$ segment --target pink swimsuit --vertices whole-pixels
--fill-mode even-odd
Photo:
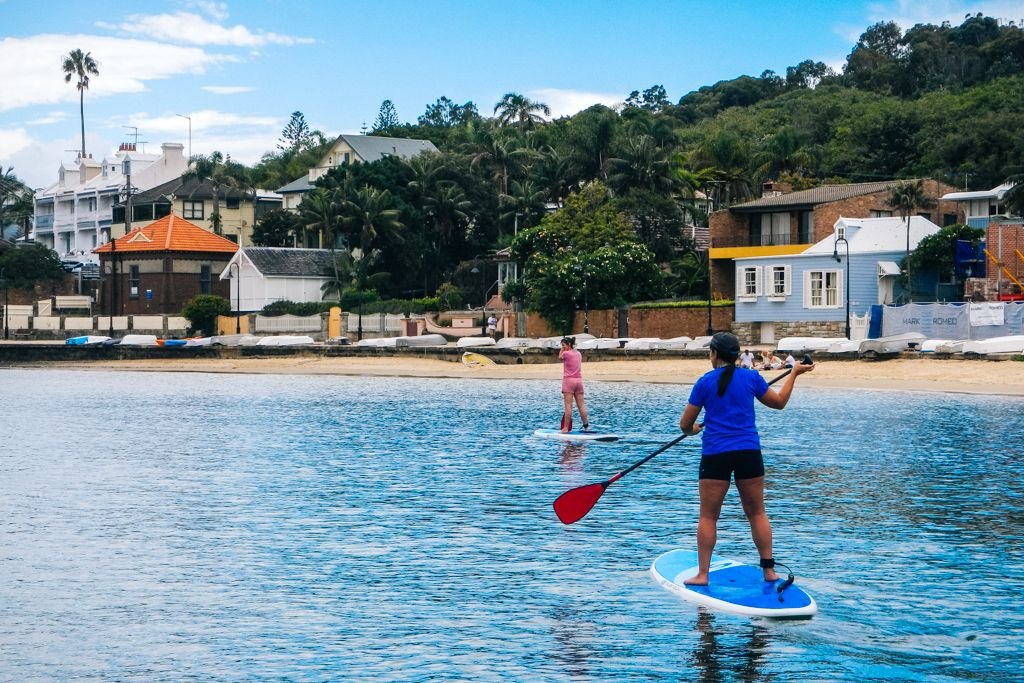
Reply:
[[[563,370],[562,393],[577,394],[584,394],[582,374],[581,370],[582,358],[581,354],[576,349],[571,349],[566,351],[562,354]]]

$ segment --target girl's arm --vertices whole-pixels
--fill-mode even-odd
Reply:
[[[806,365],[797,363],[792,369],[781,389],[777,391],[770,386],[766,391],[758,400],[764,405],[770,408],[781,410],[787,405],[793,390],[796,378],[798,375],[814,370],[815,364]]]
[[[699,415],[701,408],[688,403],[680,419],[680,428],[683,433],[689,436],[697,435],[702,429],[703,425],[695,422]]]

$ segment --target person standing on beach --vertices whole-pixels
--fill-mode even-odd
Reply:
[[[717,522],[733,475],[758,553],[765,581],[773,581],[778,578],[774,570],[772,529],[764,505],[764,466],[755,419],[754,398],[767,407],[780,410],[786,406],[792,393],[797,375],[814,370],[814,364],[794,366],[780,390],[772,389],[758,371],[735,367],[740,350],[737,336],[720,331],[711,339],[709,358],[713,369],[696,381],[680,420],[680,428],[685,435],[702,434],[702,454],[699,470],[700,508],[697,535],[698,573],[683,582],[690,585],[707,585],[711,559],[717,539]],[[704,423],[695,423],[703,408]]]
[[[582,356],[579,351],[575,349],[575,337],[565,337],[561,340],[559,356],[563,363],[563,370],[562,391],[564,407],[560,431],[565,434],[572,430],[573,401],[575,399],[583,425],[583,432],[589,431],[589,420],[584,397],[584,391],[581,367],[582,363]]]

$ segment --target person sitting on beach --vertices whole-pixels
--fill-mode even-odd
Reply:
[[[762,353],[762,370],[775,370],[780,369],[783,365],[783,361],[778,356],[770,352],[766,351]]]
[[[749,369],[753,369],[754,365],[754,355],[750,349],[748,349],[743,353],[739,357],[741,367]]]
[[[788,369],[795,367],[796,361],[792,353],[789,353],[786,358],[784,362],[784,367]]]

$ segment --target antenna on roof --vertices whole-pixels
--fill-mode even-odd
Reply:
[[[365,136],[366,134],[367,129],[367,125],[365,121],[364,121],[361,128],[361,134]]]
[[[132,151],[136,151],[135,150],[139,144],[143,145],[142,150],[141,150],[144,155],[145,151],[144,146],[148,141],[141,141],[137,138],[139,138],[138,128],[134,126],[123,125],[122,127],[133,130],[134,131],[132,135],[134,137],[134,141],[132,144]]]

